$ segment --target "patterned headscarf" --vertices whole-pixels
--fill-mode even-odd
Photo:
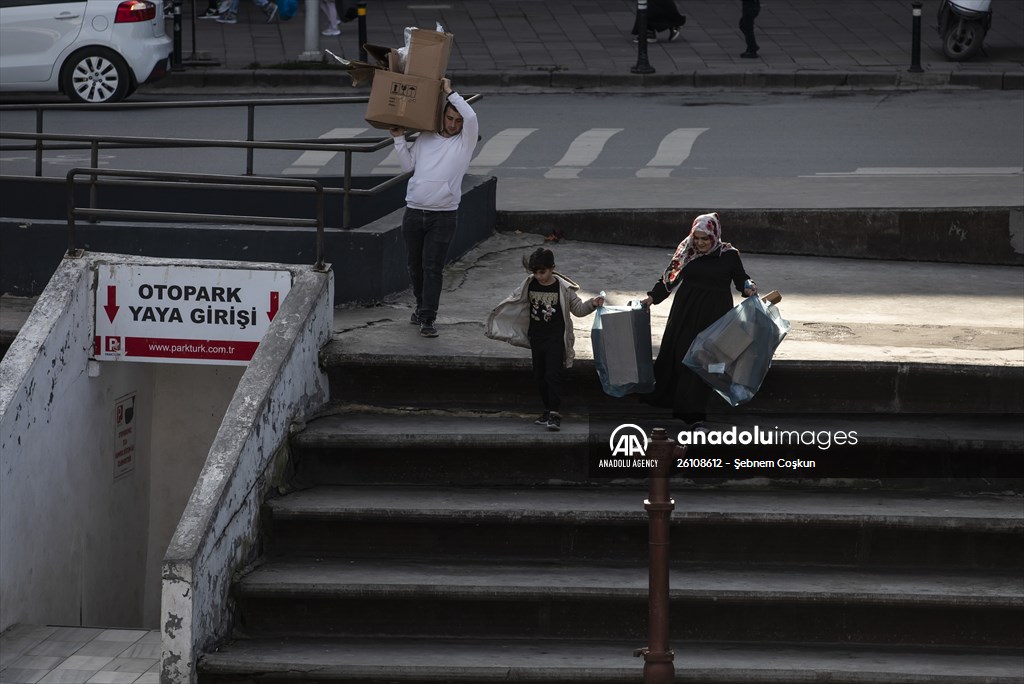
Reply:
[[[670,289],[677,285],[684,267],[697,257],[715,254],[717,256],[723,252],[735,249],[732,245],[721,241],[721,224],[719,216],[716,212],[697,216],[694,220],[689,234],[678,246],[669,265],[664,272],[662,279],[666,287]],[[693,245],[693,236],[695,231],[712,237],[712,244],[709,250],[704,254],[698,253]]]

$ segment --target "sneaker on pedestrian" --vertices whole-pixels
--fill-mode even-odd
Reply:
[[[739,56],[742,58],[757,58],[759,54],[755,51],[746,51]]]
[[[229,24],[237,24],[237,18],[236,14],[231,12],[227,12],[217,17],[216,20],[218,23]]]
[[[550,431],[559,431],[561,424],[561,418],[560,414],[554,412],[550,412],[547,423],[547,429]]]
[[[264,11],[267,17],[266,23],[270,23],[276,18],[278,11],[278,5],[274,2],[268,2],[264,7]]]
[[[419,317],[418,312],[415,311],[410,314],[410,323],[414,325],[420,325],[421,321]]]
[[[428,338],[433,338],[438,337],[438,332],[434,326],[433,321],[422,321],[420,328],[420,336]]]
[[[668,32],[668,41],[671,42],[675,40],[680,34],[679,27],[671,27]]]
[[[198,18],[202,20],[207,19],[217,19],[221,15],[220,11],[216,8],[208,8],[205,12],[198,17]]]
[[[550,412],[546,411],[540,415],[534,422],[536,425],[547,426],[549,421]]]
[[[321,32],[321,36],[337,36],[341,35],[341,31],[337,28],[327,28]]]

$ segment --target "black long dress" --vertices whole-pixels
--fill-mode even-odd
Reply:
[[[672,408],[673,416],[690,423],[704,420],[711,388],[691,370],[682,364],[682,360],[696,336],[730,310],[734,306],[729,284],[731,280],[737,291],[742,292],[743,283],[748,280],[738,250],[718,251],[696,258],[684,267],[681,274],[682,281],[677,288],[654,368],[656,386],[653,392],[641,397],[642,402],[661,407]],[[654,304],[664,301],[671,293],[660,280],[649,293]]]
[[[679,12],[673,0],[649,0],[647,12],[647,30],[657,32],[666,31],[672,28],[683,26],[686,22],[686,17]],[[632,35],[638,34],[637,19],[635,19]]]

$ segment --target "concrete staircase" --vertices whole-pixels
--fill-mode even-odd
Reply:
[[[585,467],[591,442],[587,417],[617,405],[601,394],[589,362],[578,363],[571,380],[574,408],[559,434],[534,426],[528,366],[519,360],[351,357],[332,344],[324,353],[336,404],[293,437],[294,489],[266,503],[264,555],[236,584],[235,638],[200,659],[200,682],[533,682],[640,683],[642,664],[631,652],[647,642],[647,522],[643,479],[594,479]],[[946,405],[942,419],[925,412],[938,401],[931,390],[949,367],[902,372],[901,411],[870,412],[873,383],[876,407],[892,405],[891,368],[877,367],[873,374],[837,367],[833,377],[851,378],[845,418],[864,427],[866,448],[895,459],[927,453],[936,467],[911,479],[776,481],[729,479],[693,481],[673,478],[670,621],[677,682],[794,684],[807,682],[1024,683],[1024,505],[1019,478],[953,477],[947,461],[968,449],[1016,476],[1013,460],[1023,447],[1019,378],[1011,371],[961,368],[964,383],[986,388]],[[827,371],[792,368],[772,371],[790,380],[789,391],[776,379],[777,404],[815,424]],[[764,402],[749,415],[773,418]],[[980,419],[999,403],[1005,413]]]

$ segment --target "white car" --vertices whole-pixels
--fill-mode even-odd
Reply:
[[[173,42],[165,30],[162,0],[0,0],[0,91],[21,91],[62,92],[75,102],[100,103],[120,101],[132,93],[140,84],[162,77],[169,68]]]

